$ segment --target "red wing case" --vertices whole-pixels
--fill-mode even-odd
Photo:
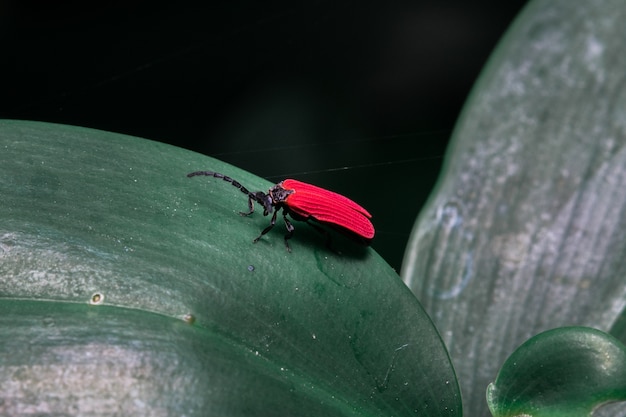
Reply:
[[[355,234],[369,242],[374,237],[375,231],[370,219],[371,215],[367,210],[355,202],[344,196],[339,194],[310,184],[290,179],[281,182],[283,189],[295,191],[287,197],[285,203],[289,210],[306,219],[311,218],[321,223],[326,223],[350,234]]]

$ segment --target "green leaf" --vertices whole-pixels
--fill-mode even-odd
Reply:
[[[247,197],[224,181],[206,177],[186,178],[188,172],[207,168],[232,176],[252,190],[268,190],[270,183],[214,159],[159,143],[101,131],[32,122],[0,121],[0,366],[0,414],[30,413],[98,415],[121,413],[128,415],[186,415],[253,416],[274,415],[322,416],[461,416],[460,396],[453,369],[441,339],[422,308],[392,269],[372,250],[335,237],[341,256],[327,250],[322,235],[298,222],[290,254],[284,249],[282,225],[255,244],[251,242],[270,221],[259,212],[244,218],[237,213],[247,208]]]
[[[446,342],[461,382],[466,414],[479,417],[487,413],[482,392],[507,356],[530,336],[551,328],[572,325],[587,326],[609,331],[623,313],[625,300],[626,216],[626,56],[623,41],[626,37],[626,2],[613,0],[574,2],[567,0],[534,0],[524,9],[495,50],[467,102],[457,124],[439,182],[416,223],[405,256],[401,274],[435,322]]]
[[[530,339],[521,346],[507,359],[499,373],[495,382],[489,385],[487,393],[487,401],[494,417],[530,416],[535,417],[578,417],[589,416],[594,409],[607,402],[626,400],[626,347],[615,338],[601,331],[584,327],[564,327],[542,333]]]

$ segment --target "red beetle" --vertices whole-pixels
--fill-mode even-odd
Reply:
[[[371,215],[368,211],[347,197],[313,185],[292,179],[287,179],[271,187],[267,193],[261,191],[251,192],[235,180],[225,175],[210,171],[198,171],[187,174],[188,177],[203,175],[223,179],[239,189],[248,196],[249,212],[239,212],[246,217],[254,212],[254,200],[264,208],[263,216],[273,213],[270,223],[253,242],[255,243],[275,226],[277,214],[282,207],[287,233],[284,238],[287,250],[291,251],[288,241],[293,235],[294,227],[287,217],[288,213],[295,220],[307,222],[313,220],[331,227],[363,244],[368,245],[374,237],[375,231],[370,219]],[[316,225],[308,223],[327,236],[327,245],[331,244],[328,232]]]

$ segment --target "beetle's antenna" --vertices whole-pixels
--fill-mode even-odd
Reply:
[[[248,216],[254,212],[254,208],[253,201],[255,201],[261,205],[264,209],[263,215],[266,216],[274,211],[273,201],[271,196],[263,192],[264,191],[251,192],[237,181],[223,174],[211,171],[198,171],[187,174],[187,177],[200,176],[210,176],[221,179],[232,184],[248,196],[248,204],[249,212],[240,212],[241,215]]]
[[[210,176],[222,179],[227,182],[231,183],[231,184],[239,189],[245,194],[249,197],[256,201],[258,201],[256,194],[251,192],[237,181],[223,174],[211,171],[198,171],[187,174],[187,177],[202,176]]]

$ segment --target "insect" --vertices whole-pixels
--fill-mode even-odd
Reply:
[[[310,184],[291,179],[283,180],[269,189],[267,193],[261,191],[251,192],[237,181],[223,174],[210,171],[197,171],[187,174],[187,177],[202,176],[210,176],[221,179],[232,184],[248,196],[248,212],[239,212],[243,216],[248,216],[254,212],[254,201],[263,206],[263,216],[272,215],[270,223],[253,242],[257,242],[275,226],[277,215],[281,208],[287,232],[284,237],[285,246],[289,252],[291,251],[288,241],[293,235],[295,228],[286,215],[290,215],[292,219],[306,222],[327,237],[326,245],[330,247],[330,234],[318,225],[308,222],[312,220],[334,229],[364,245],[368,245],[374,237],[375,231],[371,221],[371,214],[365,209],[345,196]]]

